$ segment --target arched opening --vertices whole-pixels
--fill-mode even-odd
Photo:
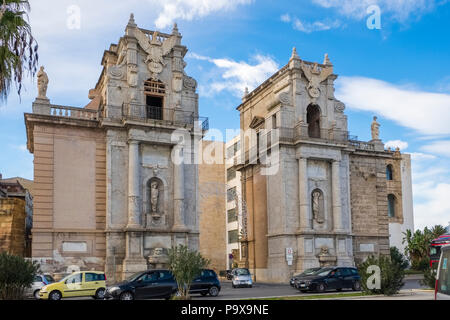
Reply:
[[[390,181],[391,180],[393,180],[393,168],[391,164],[389,164],[388,166],[387,164],[386,171],[386,179]]]
[[[164,84],[160,81],[150,80],[144,81],[144,93],[146,96],[147,118],[152,119],[159,120],[163,120],[163,113],[164,97],[166,88]]]
[[[320,138],[320,118],[321,114],[320,109],[317,105],[309,105],[307,109],[307,116],[308,130],[308,134],[310,138]]]
[[[396,198],[393,194],[389,194],[388,197],[388,216],[391,217],[395,217],[395,210]]]

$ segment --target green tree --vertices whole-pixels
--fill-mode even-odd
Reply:
[[[404,276],[404,271],[398,263],[393,261],[387,256],[380,256],[379,258],[371,256],[358,266],[358,270],[361,277],[361,285],[363,292],[371,294],[382,294],[390,296],[398,293],[401,288],[404,284],[403,282]],[[379,286],[372,287],[370,284],[376,284],[375,278],[377,274],[370,271],[369,267],[373,267],[378,266],[380,272],[379,275]]]
[[[446,229],[440,225],[436,225],[430,229],[426,226],[423,231],[419,230],[412,232],[411,230],[407,230],[404,234],[403,243],[406,243],[405,252],[411,262],[412,269],[419,270],[423,271],[427,269],[429,265],[429,247],[432,240],[446,233]]]
[[[205,268],[209,265],[209,261],[201,256],[200,252],[190,250],[185,246],[181,245],[175,248],[169,249],[169,268],[177,281],[178,289],[178,293],[181,299],[190,299],[189,293],[191,285],[194,279],[201,274],[201,270]]]
[[[39,270],[39,265],[35,262],[28,261],[21,257],[10,255],[6,252],[0,253],[0,300],[19,300],[23,299],[25,289],[30,287],[36,274]]]
[[[38,62],[38,53],[37,55],[38,46],[32,35],[31,28],[28,22],[28,13],[30,10],[29,0],[3,0],[0,12],[0,102],[6,102],[12,83],[16,85],[18,95],[20,97],[23,85],[24,76],[27,72],[32,78],[36,74]]]
[[[390,253],[391,261],[397,264],[401,267],[402,270],[404,270],[409,266],[409,262],[408,261],[405,257],[399,250],[397,247],[390,247]]]

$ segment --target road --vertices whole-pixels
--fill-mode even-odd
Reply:
[[[195,300],[201,299],[214,300],[216,299],[221,300],[243,299],[256,298],[264,298],[286,296],[298,296],[317,295],[317,293],[302,293],[286,284],[254,283],[253,288],[239,288],[233,289],[230,281],[222,281],[222,289],[218,297],[203,297],[199,295],[192,295]],[[419,282],[419,279],[415,278],[408,278],[404,280],[405,284],[402,290],[423,289]],[[351,290],[343,290],[342,293],[349,292],[354,292]],[[325,293],[336,293],[336,291],[330,291]]]

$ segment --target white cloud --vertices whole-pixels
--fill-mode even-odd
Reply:
[[[398,86],[379,80],[361,77],[342,77],[337,82],[337,87],[336,96],[341,100],[346,103],[348,107],[353,109],[373,112],[394,121],[403,126],[416,130],[422,134],[431,135],[450,134],[450,114],[449,110],[450,106],[450,94],[426,92]]]
[[[281,21],[288,23],[291,22],[291,18],[289,14],[285,13],[287,14],[285,14],[280,17]]]
[[[410,153],[412,161],[418,161],[431,160],[436,159],[436,156],[429,154],[422,153],[418,152],[414,152]]]
[[[385,143],[385,147],[387,148],[396,149],[397,147],[401,150],[404,150],[408,148],[408,143],[400,140],[390,140]]]
[[[338,28],[342,25],[341,24],[339,20],[331,21],[328,20],[324,21],[316,21],[311,23],[307,22],[302,22],[299,18],[295,18],[293,22],[293,28],[299,31],[301,31],[307,33],[311,33],[317,31],[323,31]]]
[[[204,94],[217,93],[226,90],[232,92],[236,97],[241,97],[246,87],[251,91],[263,82],[269,77],[276,72],[279,68],[278,64],[270,57],[261,55],[256,55],[250,59],[256,63],[253,64],[242,61],[238,62],[231,59],[221,58],[223,59],[215,59],[199,55],[193,53],[189,56],[199,60],[208,61],[217,67],[217,73],[220,80],[216,79],[212,79],[212,83],[202,90]]]
[[[442,140],[440,141],[435,141],[423,146],[421,149],[424,151],[444,156],[449,157],[450,157],[450,140]]]
[[[348,17],[359,20],[368,17],[366,10],[371,5],[377,5],[380,7],[382,16],[387,15],[393,19],[400,22],[404,22],[412,16],[417,17],[425,13],[432,11],[434,8],[449,1],[446,0],[311,0],[316,4],[322,7],[336,9],[341,14]]]
[[[160,28],[164,28],[172,24],[176,19],[181,19],[190,21],[194,19],[203,17],[212,13],[220,11],[222,12],[234,9],[238,6],[252,3],[254,0],[163,0],[162,3],[162,11],[159,15],[155,23],[156,27]]]
[[[450,202],[447,200],[450,193],[450,184],[444,183],[435,184],[431,182],[425,182],[413,185],[414,195],[415,198],[422,198],[423,200],[414,205],[415,217],[415,229],[422,229],[426,226],[430,227],[439,224],[446,226],[450,223]]]

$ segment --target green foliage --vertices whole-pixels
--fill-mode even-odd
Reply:
[[[190,250],[185,246],[181,245],[175,248],[169,249],[169,268],[173,274],[177,282],[178,288],[178,295],[177,299],[190,299],[189,292],[191,284],[195,278],[201,274],[201,270],[205,268],[209,265],[209,261],[201,256],[200,252]]]
[[[31,28],[27,21],[30,8],[28,0],[3,0],[0,13],[0,102],[6,102],[11,86],[14,82],[17,88],[17,92],[20,97],[24,75],[28,72],[32,76],[36,75],[38,61],[37,44],[31,33]]]
[[[424,279],[419,281],[421,284],[428,287],[433,289],[435,288],[436,280],[436,275],[437,271],[436,270],[431,268],[428,265],[428,268],[423,272],[424,276]]]
[[[431,241],[435,239],[444,234],[445,234],[446,230],[442,225],[437,225],[429,229],[426,226],[423,231],[417,229],[414,233],[410,230],[404,233],[403,243],[406,243],[405,253],[411,262],[412,269],[424,271],[428,269],[429,263],[429,248]]]
[[[402,270],[405,270],[409,265],[409,263],[405,256],[399,251],[397,247],[390,247],[390,253],[391,261],[394,263],[398,264]]]
[[[0,300],[21,300],[24,296],[24,292],[27,287],[30,287],[36,274],[39,270],[39,265],[34,262],[28,261],[21,257],[9,255],[5,252],[0,254]]]
[[[384,256],[377,257],[371,256],[358,266],[358,270],[361,277],[361,286],[364,293],[371,294],[383,294],[389,296],[398,293],[403,285],[404,274],[404,270],[397,262],[391,261],[390,257]],[[371,284],[377,284],[373,280],[376,275],[373,271],[369,272],[369,266],[378,266],[380,271],[378,286],[372,287]]]

